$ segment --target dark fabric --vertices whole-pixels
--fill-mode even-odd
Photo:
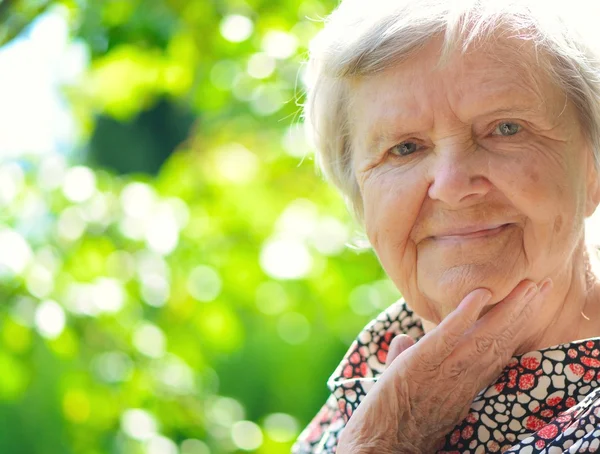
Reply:
[[[556,346],[514,357],[495,382],[480,392],[472,403],[469,415],[446,436],[445,443],[437,453],[487,453],[491,452],[542,453],[570,453],[593,452],[600,450],[600,391],[597,386],[600,379],[600,337]],[[332,395],[298,439],[292,450],[294,454],[336,452],[337,441],[348,419],[383,371],[390,341],[398,334],[407,334],[417,341],[424,335],[421,323],[403,301],[391,306],[368,325],[358,336],[327,383]]]

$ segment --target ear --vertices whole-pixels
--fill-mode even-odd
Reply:
[[[588,160],[587,185],[586,217],[590,217],[594,213],[600,202],[600,178],[599,171],[594,158],[594,154],[592,150],[591,159]]]

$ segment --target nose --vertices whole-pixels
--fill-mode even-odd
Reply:
[[[445,203],[449,207],[458,208],[466,204],[471,203],[484,196],[490,191],[492,184],[486,176],[488,166],[480,152],[476,150],[469,152],[460,152],[436,153],[436,160],[432,168],[431,181],[428,191],[429,198]]]

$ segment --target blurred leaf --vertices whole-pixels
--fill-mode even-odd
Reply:
[[[317,175],[311,150],[297,124],[302,101],[301,66],[309,40],[320,27],[315,21],[336,6],[333,0],[240,1],[108,0],[78,2],[37,2],[38,6],[66,5],[73,36],[89,49],[92,63],[82,78],[64,91],[83,133],[80,155],[39,157],[1,164],[0,210],[11,241],[0,241],[0,328],[0,371],[11,371],[0,375],[0,416],[7,422],[0,438],[0,452],[35,454],[117,454],[172,452],[186,454],[243,452],[231,436],[235,426],[261,430],[264,442],[254,452],[273,454],[288,453],[295,437],[323,403],[328,391],[324,383],[361,327],[398,297],[371,251],[360,253],[345,246],[358,234],[338,194]],[[3,1],[0,10],[11,23],[30,23],[37,16],[30,1]]]

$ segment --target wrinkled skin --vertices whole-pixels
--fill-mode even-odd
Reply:
[[[406,336],[398,336],[392,341],[387,362],[389,366],[351,417],[340,439],[337,452],[357,454],[416,453],[434,452],[437,446],[459,421],[465,418],[475,395],[498,375],[508,361],[552,286],[550,279],[544,281],[540,289],[532,281],[524,281],[500,304],[495,305],[486,315],[478,319],[480,312],[492,300],[489,290],[478,289],[468,295],[457,308],[416,345]]]
[[[436,39],[408,61],[373,76],[352,82],[350,112],[352,128],[353,166],[363,201],[365,230],[385,270],[426,327],[427,336],[414,346],[403,336],[393,342],[390,359],[398,355],[354,413],[342,435],[337,451],[341,453],[431,452],[449,430],[464,418],[475,395],[497,377],[512,355],[600,334],[599,290],[595,277],[590,274],[584,244],[583,221],[596,209],[600,192],[591,148],[580,125],[578,113],[563,91],[539,70],[527,68],[523,61],[536,62],[532,50],[525,44],[501,39],[463,54],[455,54],[445,66],[437,67],[440,46]],[[530,301],[523,296],[530,284],[537,290]]]

